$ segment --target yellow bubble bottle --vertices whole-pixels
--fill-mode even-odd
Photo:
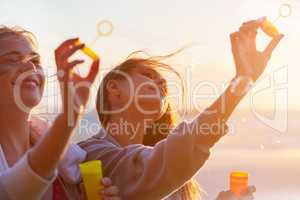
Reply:
[[[261,28],[267,35],[273,38],[274,37],[278,36],[279,34],[279,32],[275,25],[268,20],[266,19],[264,19],[262,23]]]
[[[84,46],[81,50],[82,52],[93,60],[98,60],[99,58],[99,56],[90,48],[85,46],[85,48]],[[74,44],[78,45],[81,44],[80,40],[79,40]]]
[[[236,171],[238,172],[232,172],[230,175],[230,188],[231,192],[235,194],[238,198],[240,196],[243,191],[245,191],[248,187],[248,180],[249,174],[245,172],[240,172]]]
[[[103,187],[100,182],[101,181],[103,177],[102,172],[102,164],[100,160],[93,160],[95,161],[91,161],[80,164],[80,170],[84,185],[87,197],[88,200],[101,200],[101,196],[99,194],[99,190],[103,188]]]

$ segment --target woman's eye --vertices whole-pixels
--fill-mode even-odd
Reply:
[[[5,63],[7,63],[9,65],[13,65],[18,63],[20,61],[13,59],[7,59]]]
[[[19,58],[15,57],[8,57],[4,60],[8,63],[14,63],[19,62]]]

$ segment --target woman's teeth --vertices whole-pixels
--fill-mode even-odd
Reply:
[[[38,85],[36,81],[30,80],[25,80],[27,81],[23,81],[22,85],[28,87],[37,87]]]

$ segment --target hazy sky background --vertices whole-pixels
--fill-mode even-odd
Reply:
[[[100,53],[102,60],[102,72],[122,61],[133,51],[146,48],[154,54],[165,54],[173,51],[189,43],[198,43],[199,45],[187,50],[176,62],[175,66],[183,75],[188,66],[194,66],[191,72],[192,77],[188,79],[194,85],[201,81],[209,81],[219,86],[224,82],[230,81],[234,74],[234,67],[230,45],[229,34],[237,30],[242,22],[266,16],[272,21],[277,18],[280,6],[288,1],[280,0],[222,0],[147,0],[71,0],[0,0],[0,24],[13,25],[20,25],[36,34],[38,38],[44,65],[55,69],[53,51],[63,40],[78,36],[84,41],[88,43],[92,41],[96,34],[96,25],[99,20],[108,19],[114,24],[114,33],[109,37],[99,39],[93,48]],[[294,200],[299,199],[299,155],[299,143],[299,112],[291,112],[288,122],[283,111],[278,118],[267,125],[250,113],[246,111],[247,115],[238,113],[231,122],[236,131],[223,139],[215,149],[208,164],[201,171],[198,178],[211,199],[220,191],[229,187],[226,185],[229,172],[235,169],[247,170],[251,175],[251,183],[258,187],[257,198],[277,200],[287,199]],[[288,108],[293,111],[300,110],[300,90],[299,86],[300,66],[300,0],[291,0],[292,16],[275,22],[281,32],[286,36],[274,53],[271,61],[263,76],[267,76],[266,82],[270,80],[277,83],[273,88],[264,90],[257,95],[254,102],[254,106],[258,111],[267,110],[274,110],[274,104],[278,103],[278,109],[285,110],[285,99],[288,91]],[[258,47],[263,47],[269,38],[260,33],[258,39]],[[277,125],[289,124],[289,130],[285,129],[283,135],[277,131]],[[239,106],[245,110],[249,109],[250,95]],[[82,139],[89,136],[77,134]],[[283,92],[276,96],[278,91]],[[203,103],[203,108],[208,102]],[[96,120],[95,116],[90,121]]]
[[[53,0],[49,1],[41,0],[28,0],[24,1],[10,0],[0,0],[0,23],[8,25],[20,25],[35,33],[38,38],[45,66],[54,66],[53,50],[64,40],[71,37],[78,36],[84,41],[91,42],[96,34],[96,24],[99,20],[108,19],[114,24],[114,31],[112,36],[99,39],[93,48],[102,55],[103,66],[102,71],[122,61],[132,51],[146,48],[154,54],[165,54],[177,49],[189,43],[199,43],[199,45],[187,50],[180,61],[180,67],[176,66],[183,73],[186,66],[193,65],[193,78],[191,79],[193,84],[203,80],[213,81],[217,85],[230,80],[234,74],[234,67],[231,54],[229,34],[237,30],[242,22],[263,16],[267,16],[273,21],[277,17],[280,6],[287,1],[279,0],[228,0],[224,1],[216,0],[205,1],[199,0],[182,1],[178,0],[153,0],[149,1],[137,0],[116,0],[112,1],[94,0],[84,1],[80,0],[64,1]],[[289,109],[300,109],[299,103],[300,99],[299,85],[300,61],[300,0],[288,1],[292,6],[292,16],[280,19],[275,23],[286,36],[276,51],[264,75],[271,75],[280,68],[287,66],[288,74],[288,85],[282,85],[288,87],[289,99]],[[272,88],[256,98],[255,105],[259,108],[269,109],[274,107],[274,94]],[[268,38],[260,34],[258,40],[259,47],[265,46]],[[243,102],[241,107],[248,107],[249,99]]]

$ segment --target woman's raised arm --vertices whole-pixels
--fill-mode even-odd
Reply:
[[[63,113],[59,114],[52,126],[42,139],[29,153],[29,162],[33,170],[42,177],[50,177],[53,173],[67,146],[72,135],[72,133],[77,123],[82,110],[86,105],[88,101],[90,93],[90,87],[93,83],[97,75],[99,66],[99,60],[94,60],[89,73],[84,79],[73,72],[73,68],[77,65],[83,62],[83,60],[77,60],[70,62],[68,60],[74,53],[84,47],[84,44],[75,45],[78,40],[77,38],[75,39],[67,40],[55,50],[55,56],[57,65],[58,79],[61,85],[61,92],[63,96]]]

